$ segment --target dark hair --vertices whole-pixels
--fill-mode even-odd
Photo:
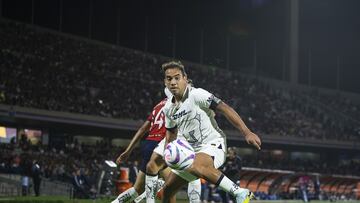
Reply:
[[[184,65],[179,61],[172,61],[164,63],[163,63],[161,67],[162,69],[162,71],[165,75],[165,71],[170,68],[177,68],[181,71],[184,76],[186,76],[187,75],[185,71]]]
[[[187,80],[189,85],[194,86],[193,81],[193,80],[188,78]]]

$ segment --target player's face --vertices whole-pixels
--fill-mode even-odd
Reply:
[[[170,68],[165,71],[165,80],[164,78],[165,84],[166,86],[175,97],[180,98],[182,97],[186,88],[187,84],[187,77],[183,75],[180,69],[176,68]]]

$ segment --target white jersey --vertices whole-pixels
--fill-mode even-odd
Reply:
[[[214,118],[215,114],[212,110],[211,107],[221,102],[221,100],[217,98],[212,94],[205,90],[200,88],[187,87],[182,100],[175,105],[175,98],[168,99],[165,105],[163,110],[165,114],[165,127],[168,129],[177,128],[178,132],[177,136],[181,138],[185,138],[192,146],[194,148],[195,152],[199,151],[202,146],[214,140],[221,139],[225,140],[225,136],[221,129],[218,126]]]

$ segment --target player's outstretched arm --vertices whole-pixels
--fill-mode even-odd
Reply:
[[[247,143],[254,145],[259,151],[261,148],[261,141],[259,137],[249,129],[239,115],[234,109],[223,102],[221,102],[217,105],[216,110],[225,116],[229,122],[243,134]]]
[[[119,164],[120,164],[120,162],[127,160],[132,152],[137,143],[144,137],[145,133],[149,131],[151,125],[150,121],[146,120],[143,124],[138,130],[132,139],[130,143],[124,152],[116,159],[116,163]]]
[[[166,133],[165,140],[166,138],[165,142],[165,146],[170,142],[176,139],[177,135],[177,128],[172,128],[174,129],[168,129],[167,128]]]

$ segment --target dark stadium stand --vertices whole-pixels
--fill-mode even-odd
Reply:
[[[12,21],[0,19],[0,124],[9,123],[17,127],[28,124],[16,116],[22,116],[38,124],[45,124],[51,129],[50,122],[81,124],[85,126],[101,125],[111,128],[120,128],[130,134],[136,127],[137,121],[145,119],[153,105],[164,97],[160,64],[169,58],[75,37]],[[289,145],[297,146],[308,141],[315,148],[320,146],[339,147],[339,151],[344,147],[341,143],[345,142],[350,150],[356,151],[360,141],[359,114],[359,105],[352,101],[319,95],[308,95],[302,91],[278,89],[259,78],[213,67],[206,67],[196,64],[185,62],[189,76],[194,81],[194,85],[211,91],[235,108],[254,131],[264,136],[265,149],[276,149],[271,145],[274,140],[280,140],[276,145],[291,151]],[[322,198],[327,199],[334,194],[338,196],[344,195],[348,198],[360,198],[354,191],[360,191],[360,163],[352,160],[341,165],[336,161],[328,163],[305,160],[287,159],[276,160],[269,156],[259,156],[260,152],[243,157],[244,169],[241,173],[241,186],[257,191],[257,195],[264,199],[294,198],[299,196],[301,177],[306,177],[306,183],[315,199],[319,195],[316,191],[316,176],[320,179]],[[43,176],[47,179],[53,181],[71,182],[77,172],[86,177],[92,187],[103,167],[102,162],[107,159],[114,159],[122,149],[110,145],[111,136],[103,135],[106,139],[91,146],[79,143],[70,135],[63,145],[58,146],[50,141],[49,145],[31,145],[28,140],[18,137],[18,141],[0,145],[0,173],[8,173],[25,175],[29,166],[25,160],[37,160],[42,167]],[[219,123],[222,128],[228,130],[233,128],[219,116]],[[126,165],[132,166],[139,157],[136,152]],[[328,110],[329,108],[339,111],[341,115]],[[49,123],[41,123],[35,119],[42,119]]]
[[[359,169],[360,165],[355,163],[341,167],[335,167],[331,170],[324,164],[317,163],[315,168],[315,162],[311,166],[304,163],[284,161],[277,163],[272,160],[268,160],[262,159],[262,165],[258,164],[251,165],[245,156],[243,162],[244,167],[242,169],[240,179],[240,186],[245,187],[257,192],[263,199],[280,198],[297,198],[299,194],[297,194],[299,186],[299,178],[303,176],[309,176],[312,182],[308,185],[312,187],[317,176],[319,178],[322,194],[323,196],[332,194],[341,195],[345,195],[349,198],[355,196],[354,192],[360,181]],[[94,146],[81,145],[75,141],[75,142],[66,141],[66,148],[49,148],[41,145],[35,146],[30,145],[25,139],[17,144],[1,144],[0,157],[0,173],[25,175],[32,173],[27,171],[27,163],[31,164],[32,160],[37,160],[39,164],[42,168],[43,178],[49,181],[58,181],[71,183],[75,171],[79,170],[83,171],[85,178],[91,183],[90,186],[96,182],[100,172],[103,168],[102,162],[110,157],[116,157],[119,151],[118,148],[111,147],[105,143],[99,143]],[[136,152],[130,162],[124,165],[130,168],[136,160],[140,159],[139,154]],[[347,170],[342,170],[342,168],[347,168]],[[310,193],[314,195],[315,191]],[[139,153],[139,150],[134,151]],[[252,160],[253,158],[247,158]]]
[[[152,105],[162,97],[162,85],[159,67],[164,58],[140,52],[78,39],[50,32],[13,22],[1,21],[1,56],[0,67],[6,67],[0,70],[0,84],[2,95],[1,103],[12,105],[58,111],[69,112],[115,118],[138,119],[144,119]],[[309,108],[306,101],[296,92],[279,91],[271,87],[255,78],[244,76],[238,73],[217,69],[206,69],[190,64],[188,68],[189,75],[193,79],[195,86],[210,90],[238,110],[250,127],[261,134],[273,134],[286,137],[291,136],[309,139],[328,140],[359,140],[359,129],[346,122],[332,122],[332,117],[315,107]],[[226,129],[231,127],[220,118],[220,126]],[[348,107],[352,109],[357,107]]]

